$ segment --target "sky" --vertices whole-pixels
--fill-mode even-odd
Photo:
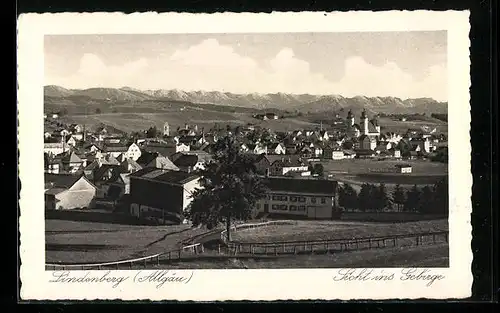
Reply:
[[[101,35],[58,35],[46,36],[44,41],[45,73],[45,85],[57,85],[72,89],[99,87],[119,88],[124,86],[140,89],[169,89],[215,91],[239,93],[251,93],[336,94],[348,97],[357,96],[394,96],[402,99],[428,97],[447,102],[447,31],[431,31],[427,32],[388,32],[372,33],[368,32],[346,33],[207,34]]]

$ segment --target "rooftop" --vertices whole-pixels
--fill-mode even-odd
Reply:
[[[284,177],[266,177],[263,181],[266,186],[272,191],[294,192],[299,193],[335,194],[337,186],[337,182],[332,180],[314,179],[306,178]]]
[[[130,178],[142,178],[164,182],[177,185],[182,185],[191,181],[199,177],[191,173],[180,171],[169,171],[169,170],[147,167],[140,170],[129,175]]]
[[[67,189],[74,185],[82,176],[83,175],[65,174],[59,174],[45,173],[44,175],[45,185],[50,184],[51,188],[58,188]]]

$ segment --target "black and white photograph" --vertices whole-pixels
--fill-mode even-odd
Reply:
[[[46,260],[49,266],[88,267],[163,268],[252,268],[448,266],[448,185],[446,31],[429,32],[122,35],[65,35],[45,37],[44,136],[46,232]]]
[[[457,139],[453,118],[470,112],[452,113],[449,29],[336,31],[290,31],[192,32],[84,33],[43,34],[43,61],[40,65],[44,100],[37,118],[43,126],[43,153],[37,148],[30,157],[43,160],[43,189],[43,232],[44,270],[50,279],[65,289],[71,283],[113,282],[112,273],[138,271],[133,281],[162,282],[154,286],[196,280],[198,270],[278,270],[331,269],[332,284],[351,280],[376,281],[404,280],[417,281],[428,287],[446,278],[434,269],[448,270],[453,262],[450,252],[453,241],[451,235],[450,179],[461,150],[468,161],[470,138]],[[455,149],[455,162],[449,160],[448,138]],[[118,277],[113,287],[123,288]]]

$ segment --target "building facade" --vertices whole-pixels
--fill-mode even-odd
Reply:
[[[184,212],[192,201],[191,197],[196,188],[200,188],[199,177],[190,173],[179,171],[170,171],[154,168],[145,168],[129,175],[130,183],[130,214],[139,218],[152,219],[157,220],[160,224],[169,221],[182,222]]]
[[[268,177],[264,181],[268,188],[268,192],[264,198],[257,201],[255,209],[258,213],[287,215],[313,219],[333,219],[338,209],[337,190],[338,185],[336,181],[328,180],[307,179],[293,178],[281,178]]]

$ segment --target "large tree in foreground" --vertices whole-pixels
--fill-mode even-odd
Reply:
[[[257,176],[253,160],[240,152],[240,146],[233,136],[227,136],[218,140],[215,144],[214,149],[213,162],[209,163],[204,170],[200,171],[201,177],[201,184],[202,188],[197,189],[192,196],[193,200],[190,205],[187,211],[187,216],[192,222],[194,226],[204,225],[211,229],[219,225],[219,223],[225,223],[227,234],[227,239],[230,240],[231,223],[235,221],[247,220],[251,217],[254,207],[256,201],[264,196],[266,188],[259,176]]]

